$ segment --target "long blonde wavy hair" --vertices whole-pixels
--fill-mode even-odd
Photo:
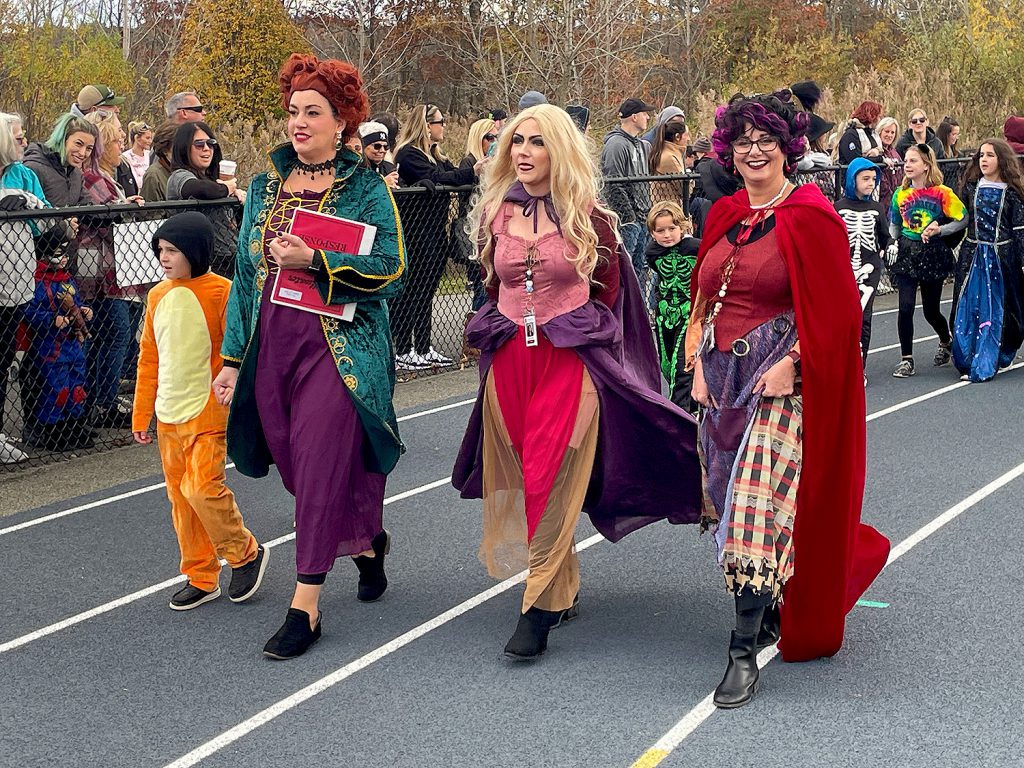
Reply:
[[[559,217],[563,238],[577,250],[574,256],[566,255],[581,278],[593,282],[593,275],[600,260],[609,257],[598,253],[598,237],[591,219],[591,213],[596,210],[609,219],[612,229],[617,232],[617,217],[599,203],[599,176],[583,135],[565,111],[553,105],[541,104],[522,111],[502,129],[495,154],[484,170],[481,180],[481,190],[475,200],[468,218],[468,233],[477,239],[481,259],[486,271],[486,282],[491,283],[494,272],[493,258],[494,244],[492,225],[508,192],[518,179],[511,157],[512,139],[524,122],[531,119],[537,122],[550,161],[551,197]]]
[[[495,123],[494,120],[486,119],[480,119],[472,123],[468,131],[466,147],[466,155],[471,155],[478,160],[483,159],[484,155],[483,146],[483,137],[488,133],[493,131]]]
[[[439,144],[431,142],[428,121],[441,113],[439,107],[431,104],[420,104],[412,109],[402,126],[396,141],[395,154],[405,146],[410,145],[418,149],[435,165],[439,161],[448,161],[448,157],[444,153]]]

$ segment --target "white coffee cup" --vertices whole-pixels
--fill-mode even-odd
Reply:
[[[218,169],[220,178],[225,179],[234,178],[237,170],[237,164],[235,161],[227,160],[221,160]]]

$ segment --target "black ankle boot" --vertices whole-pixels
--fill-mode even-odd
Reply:
[[[266,644],[263,650],[264,655],[271,659],[284,660],[295,658],[305,653],[313,643],[321,638],[322,613],[318,613],[318,618],[315,628],[311,630],[309,622],[309,614],[299,609],[289,607],[284,624],[278,631]]]
[[[506,645],[504,651],[505,656],[516,661],[534,660],[546,651],[548,636],[551,629],[559,625],[565,619],[569,609],[562,611],[545,611],[532,606],[526,613],[520,615],[519,621],[515,632]]]
[[[713,698],[716,708],[739,708],[751,700],[756,689],[759,675],[756,659],[755,635],[740,635],[735,630],[731,634],[728,666],[722,681],[716,689]]]
[[[388,582],[384,569],[384,563],[385,555],[389,553],[391,541],[389,532],[384,530],[371,541],[371,547],[375,554],[375,557],[361,556],[353,558],[360,574],[357,597],[360,602],[373,602],[379,599],[387,589]]]
[[[763,615],[761,626],[757,636],[756,646],[758,650],[775,644],[780,639],[781,633],[781,626],[780,607],[777,605],[766,608]]]

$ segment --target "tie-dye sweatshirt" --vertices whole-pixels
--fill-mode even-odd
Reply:
[[[934,221],[944,218],[951,219],[958,222],[964,219],[966,211],[964,205],[952,190],[943,184],[924,188],[898,188],[891,201],[890,217],[895,229],[899,228],[899,234],[910,240],[920,240],[922,232]],[[961,227],[950,227],[955,231]]]

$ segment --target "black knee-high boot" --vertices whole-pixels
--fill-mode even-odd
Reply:
[[[757,596],[744,593],[736,597],[736,629],[731,633],[728,664],[724,677],[714,693],[714,704],[720,708],[738,708],[749,702],[753,696],[757,685],[759,674],[756,660],[758,634],[760,630],[766,601]]]
[[[777,604],[765,608],[757,638],[757,650],[773,645],[778,642],[781,636],[781,623],[780,606]]]

